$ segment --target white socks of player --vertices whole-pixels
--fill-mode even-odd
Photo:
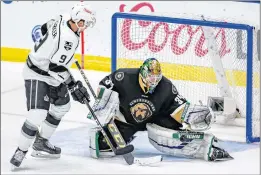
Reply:
[[[28,111],[28,113],[27,118],[22,127],[20,136],[18,144],[18,146],[21,150],[26,151],[28,150],[32,143],[34,139],[40,125],[45,118],[46,118],[47,112],[46,110],[36,109],[32,109]]]
[[[50,104],[49,112],[48,112],[46,117],[42,124],[41,125],[41,129],[40,134],[43,138],[48,139],[50,138],[58,126],[60,122],[62,117],[69,111],[71,104],[70,106],[70,102],[67,103],[67,104],[59,106],[56,106],[52,104]]]
[[[46,139],[49,139],[52,135],[58,126],[61,120],[60,119],[53,116],[48,113],[46,118],[42,123],[40,129],[41,127],[40,134],[41,136]]]
[[[18,143],[18,147],[23,151],[28,151],[28,149],[31,145],[35,137],[37,130],[38,132],[38,127],[36,127],[32,125],[27,121],[29,120],[26,120],[23,125]]]
[[[19,139],[18,146],[21,150],[26,151],[28,150],[32,143],[35,137],[36,133],[39,129],[40,126],[40,134],[43,138],[48,139],[50,138],[56,129],[59,124],[61,120],[61,118],[55,117],[54,116],[49,114],[46,110],[36,109],[32,109],[30,110],[29,110],[27,118],[23,125],[21,132],[21,134]]]

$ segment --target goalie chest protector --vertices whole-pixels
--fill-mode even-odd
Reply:
[[[103,79],[100,84],[115,91],[119,93],[120,107],[120,111],[124,116],[126,121],[131,124],[135,125],[136,129],[141,131],[146,129],[146,123],[153,122],[161,119],[165,117],[171,118],[170,115],[173,111],[187,100],[180,95],[179,95],[177,90],[170,80],[163,76],[162,80],[160,82],[152,94],[145,94],[142,90],[138,82],[139,72],[139,68],[127,68],[123,69],[119,69]]]

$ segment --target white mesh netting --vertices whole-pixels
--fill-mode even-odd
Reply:
[[[198,103],[200,99],[206,105],[208,96],[219,97],[220,95],[215,74],[213,68],[210,56],[208,52],[207,43],[201,26],[179,24],[148,21],[141,21],[130,19],[124,19],[118,18],[117,23],[117,68],[128,67],[139,67],[146,58],[153,57],[157,58],[162,64],[163,74],[167,77],[171,79],[181,94],[193,103]],[[226,74],[233,96],[236,100],[243,116],[246,117],[246,82],[247,58],[247,34],[246,30],[242,30],[222,28],[213,28],[214,32],[219,52]],[[252,127],[253,137],[260,137],[260,132],[259,124],[260,120],[260,74],[260,61],[258,60],[257,45],[257,34],[254,30],[253,44],[253,81],[252,116],[247,116],[252,118]],[[200,16],[193,16],[193,19],[200,19]],[[214,20],[218,22],[223,20]]]

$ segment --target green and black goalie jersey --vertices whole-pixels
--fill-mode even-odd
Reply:
[[[181,105],[186,102],[186,99],[181,96],[178,92],[176,88],[169,79],[163,76],[161,80],[152,94],[145,94],[141,87],[139,83],[139,68],[125,68],[123,69],[119,69],[111,74],[105,77],[99,84],[119,93],[120,107],[120,112],[124,115],[125,119],[128,123],[133,125],[140,131],[146,130],[146,123],[150,123],[152,122],[167,128],[174,129],[179,129],[182,125],[172,118],[170,114],[171,114]]]

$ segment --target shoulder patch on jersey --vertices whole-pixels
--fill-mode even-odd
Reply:
[[[178,92],[175,86],[172,84],[172,93],[174,94],[178,94]]]
[[[71,49],[73,45],[73,43],[71,42],[65,41],[64,47],[66,51],[67,49],[67,51],[71,50]]]
[[[118,72],[115,74],[115,78],[117,81],[121,81],[124,77],[124,73],[122,72]]]
[[[41,38],[42,34],[40,33],[42,33],[41,30],[41,25],[36,25],[32,30],[31,34],[32,32],[32,38],[33,42],[39,42]]]

